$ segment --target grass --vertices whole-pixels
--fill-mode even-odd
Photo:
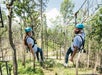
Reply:
[[[67,67],[66,69],[63,65],[63,63],[60,62],[62,60],[55,61],[55,63],[54,66],[50,68],[50,70],[48,69],[48,73],[46,72],[46,70],[42,70],[45,71],[44,73],[45,73],[44,75],[48,75],[48,73],[51,75],[76,75],[76,68],[75,67]],[[87,68],[80,68],[78,70],[79,75],[81,75],[81,74],[92,74],[92,69],[87,69]],[[45,72],[46,72],[46,73]]]
[[[22,62],[19,62],[18,71],[18,75],[44,75],[43,70],[39,67],[35,67],[35,69],[33,68],[32,61],[27,61],[26,63],[26,67],[24,68],[21,63]],[[38,64],[37,61],[36,64]]]
[[[75,75],[76,71],[75,67],[73,67],[67,68],[69,67],[66,68],[64,67],[62,62],[63,60],[50,59],[46,59],[45,63],[43,64],[47,66],[44,68],[41,67],[37,61],[36,64],[36,68],[34,69],[33,70],[32,61],[27,60],[26,65],[26,67],[24,67],[23,68],[22,63],[19,59],[18,64],[18,75]],[[80,68],[78,70],[79,75],[84,74],[92,74],[92,69]],[[5,71],[4,73],[6,73]]]

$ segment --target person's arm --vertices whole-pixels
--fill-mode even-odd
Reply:
[[[79,45],[79,38],[80,37],[76,36],[73,41],[73,49],[74,47],[73,53],[70,60],[71,61],[73,62],[73,59],[75,55],[77,52]]]
[[[71,61],[73,62],[73,59],[76,53],[77,53],[78,47],[76,46],[75,45],[73,53],[70,60]]]
[[[29,44],[28,46],[30,50],[30,51],[35,58],[33,49],[32,47],[32,44]]]

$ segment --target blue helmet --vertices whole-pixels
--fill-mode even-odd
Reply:
[[[84,25],[82,24],[78,24],[77,23],[76,28],[83,29],[84,27]]]
[[[33,30],[32,29],[31,27],[27,27],[26,29],[25,27],[25,32],[29,32]]]

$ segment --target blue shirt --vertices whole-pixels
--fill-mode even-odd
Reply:
[[[74,46],[78,47],[80,49],[83,41],[82,41],[81,37],[80,37],[81,35],[84,40],[85,38],[85,33],[83,31],[81,34],[77,34],[74,38],[72,43],[71,46],[72,51],[74,51]],[[80,36],[79,36],[79,35],[80,35]]]
[[[35,53],[36,51],[37,53],[37,44],[34,44],[34,40],[32,38],[28,37],[27,38],[27,42],[28,46],[30,44],[32,44],[32,47],[34,45],[33,49]]]

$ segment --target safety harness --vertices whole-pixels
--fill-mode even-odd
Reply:
[[[30,51],[30,50],[28,46],[27,39],[30,38],[34,40],[34,44],[32,45],[32,49],[35,45],[36,44],[37,44],[35,39],[32,37],[27,37],[25,40],[25,41],[27,48],[27,52]]]

